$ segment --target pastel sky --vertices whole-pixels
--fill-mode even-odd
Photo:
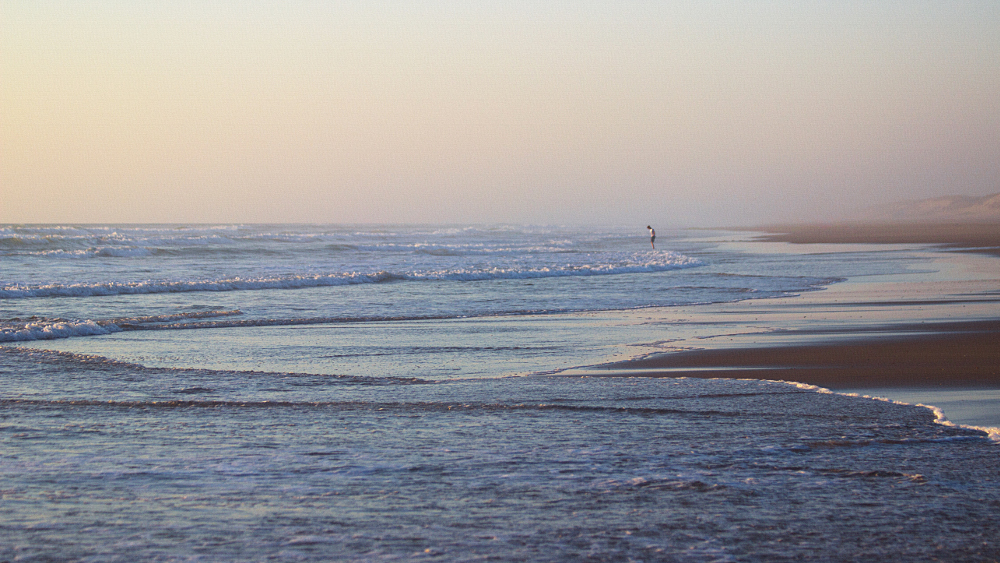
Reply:
[[[1000,191],[1000,1],[981,1],[565,1],[142,1],[1,1],[0,6],[0,222],[402,222],[713,225],[838,218],[856,209],[884,202],[949,194],[980,195]]]

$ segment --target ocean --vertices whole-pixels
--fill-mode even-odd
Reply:
[[[947,410],[842,394],[792,382],[679,378],[599,377],[592,366],[740,338],[767,337],[802,325],[885,322],[885,313],[763,322],[752,318],[719,319],[719,312],[748,301],[787,302],[857,284],[956,277],[940,249],[900,245],[787,245],[755,242],[747,232],[659,229],[654,250],[644,229],[519,226],[252,225],[0,226],[0,560],[187,561],[281,560],[812,561],[868,559],[969,561],[1000,558],[1000,450],[984,431],[947,422]],[[995,304],[977,313],[938,299],[933,305],[891,308],[898,320],[995,317]]]

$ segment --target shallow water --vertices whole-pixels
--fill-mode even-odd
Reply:
[[[780,383],[686,379],[666,380],[546,376],[437,382],[145,368],[52,353],[8,351],[1,355],[5,378],[18,377],[23,392],[0,401],[0,433],[4,453],[0,467],[0,529],[6,539],[0,557],[27,559],[174,560],[178,559],[427,560],[532,559],[727,561],[844,559],[862,553],[898,561],[925,559],[945,551],[955,560],[997,556],[998,525],[992,515],[1000,504],[999,451],[979,432],[936,424],[929,409],[831,394]]]

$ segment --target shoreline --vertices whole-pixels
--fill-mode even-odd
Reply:
[[[879,280],[853,279],[812,294],[803,294],[789,301],[756,302],[730,308],[725,320],[737,323],[740,317],[758,318],[778,329],[771,333],[714,345],[695,344],[696,349],[682,349],[594,367],[602,371],[617,370],[629,373],[681,377],[716,377],[790,380],[835,389],[875,387],[929,387],[983,385],[1000,387],[1000,260],[1000,223],[943,223],[845,222],[841,223],[768,225],[739,229],[755,234],[749,245],[764,242],[799,244],[907,244],[937,246],[944,262],[934,262],[944,275],[894,275]]]
[[[775,380],[818,386],[839,393],[863,395],[938,407],[947,421],[986,430],[993,436],[1000,436],[1000,265],[1000,225],[994,224],[859,224],[772,226],[740,230],[754,234],[749,246],[759,243],[814,244],[898,244],[922,246],[931,253],[933,267],[885,276],[850,278],[819,291],[788,299],[748,302],[714,308],[702,319],[732,326],[729,334],[706,340],[685,338],[670,349],[656,350],[639,358],[593,366],[575,373],[607,377],[708,378]],[[762,332],[748,330],[754,325],[767,327]]]

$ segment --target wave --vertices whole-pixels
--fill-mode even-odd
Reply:
[[[235,319],[218,320],[219,317],[242,316],[241,310],[228,311],[213,311],[95,320],[91,319],[31,318],[0,321],[0,342],[25,342],[111,334],[121,332],[162,330],[182,330],[251,327],[299,326],[310,325],[379,322],[422,321],[467,318],[467,315],[356,316]],[[534,315],[550,313],[557,311],[510,311],[491,315],[496,317],[503,316]]]
[[[614,264],[570,264],[521,268],[506,268],[458,269],[435,271],[398,272],[381,271],[370,273],[315,274],[249,278],[236,277],[224,279],[196,281],[152,281],[25,285],[10,285],[0,289],[0,299],[18,299],[48,297],[83,297],[193,292],[210,292],[295,289],[406,281],[474,281],[505,280],[663,272],[702,265],[700,261],[677,253],[667,253],[645,263],[625,261]]]
[[[69,250],[64,249],[52,250],[46,250],[34,252],[23,252],[22,255],[37,256],[42,256],[48,258],[66,257],[69,258],[81,258],[106,257],[123,258],[144,257],[153,255],[158,251],[144,247],[112,247],[94,247],[85,249]]]
[[[197,244],[187,241],[183,244],[159,243],[155,241],[143,241],[142,245],[84,246],[63,245],[54,249],[36,245],[17,245],[0,241],[0,256],[27,256],[32,257],[76,259],[87,258],[130,258],[154,256],[199,257],[284,256],[289,251],[277,246],[239,244],[223,245],[214,241]],[[568,248],[555,242],[550,245],[520,246],[487,246],[480,244],[456,244],[452,245],[417,243],[412,244],[390,243],[370,244],[335,242],[328,242],[317,248],[301,246],[294,249],[298,251],[314,251],[328,253],[342,253],[411,254],[442,257],[485,256],[522,256],[526,255],[586,253],[582,251]],[[269,238],[268,243],[281,242]]]
[[[340,316],[235,319],[218,320],[211,317],[226,317],[242,315],[242,311],[210,311],[206,312],[121,318],[102,320],[85,319],[81,320],[55,319],[33,317],[27,320],[15,319],[0,321],[0,343],[25,342],[102,335],[123,332],[259,327],[298,326],[325,324],[419,321],[431,321],[470,318],[527,316],[574,312],[567,309],[546,309],[542,310],[517,310],[469,315],[463,314]]]
[[[58,365],[75,365],[94,370],[127,370],[147,374],[196,375],[200,376],[239,375],[255,377],[265,376],[283,378],[323,378],[323,380],[341,384],[378,386],[395,385],[432,385],[440,382],[413,377],[371,376],[327,374],[234,370],[224,370],[204,368],[151,367],[140,364],[118,360],[98,355],[30,348],[10,347],[0,347],[0,355],[8,355],[30,359],[34,363]],[[204,401],[123,401],[60,399],[51,400],[6,398],[0,400],[0,404],[78,404],[144,406],[169,406],[173,403],[207,403]],[[172,390],[176,394],[188,394],[211,393],[212,389],[201,387],[189,387]],[[316,404],[307,402],[287,402],[259,401],[263,406],[272,406],[276,404],[299,405]],[[219,401],[208,401],[208,403],[223,404]],[[245,403],[241,401],[233,401],[238,404]]]
[[[103,335],[122,331],[115,324],[103,325],[91,320],[76,321],[72,320],[38,320],[21,324],[9,321],[0,324],[0,342],[19,342],[61,339],[73,337]]]
[[[418,410],[428,412],[453,412],[558,411],[588,413],[604,413],[630,416],[675,415],[746,417],[746,413],[735,411],[659,408],[652,407],[586,406],[558,405],[543,403],[451,402],[402,401],[392,402],[355,401],[210,400],[186,400],[180,399],[132,401],[93,399],[50,399],[0,398],[0,406],[73,406],[117,408],[213,408],[225,407],[246,408],[271,408],[330,407],[345,410],[360,410],[381,411],[400,410],[408,412]],[[399,379],[388,384],[436,384],[436,382],[414,378],[407,380]],[[322,376],[326,377],[360,379],[354,376]],[[376,380],[389,378],[370,378],[374,384],[387,384]],[[272,375],[314,375],[289,373]]]
[[[199,226],[190,225],[156,226],[0,226],[0,255],[78,258],[117,257],[124,258],[154,255],[182,256],[214,254],[258,256],[262,253],[303,253],[317,256],[339,251],[387,253],[412,253],[437,256],[495,255],[519,255],[602,248],[607,239],[587,232],[575,232],[570,236],[564,230],[515,227],[421,229],[410,227],[396,231],[383,228],[357,229],[333,226],[322,227],[247,225]]]
[[[0,322],[0,342],[24,342],[42,340],[51,340],[85,336],[103,335],[132,330],[176,327],[179,321],[189,321],[208,318],[241,315],[240,311],[217,311],[208,311],[110,319],[106,320],[97,320],[87,319],[81,320],[33,317],[26,319],[12,319]]]

